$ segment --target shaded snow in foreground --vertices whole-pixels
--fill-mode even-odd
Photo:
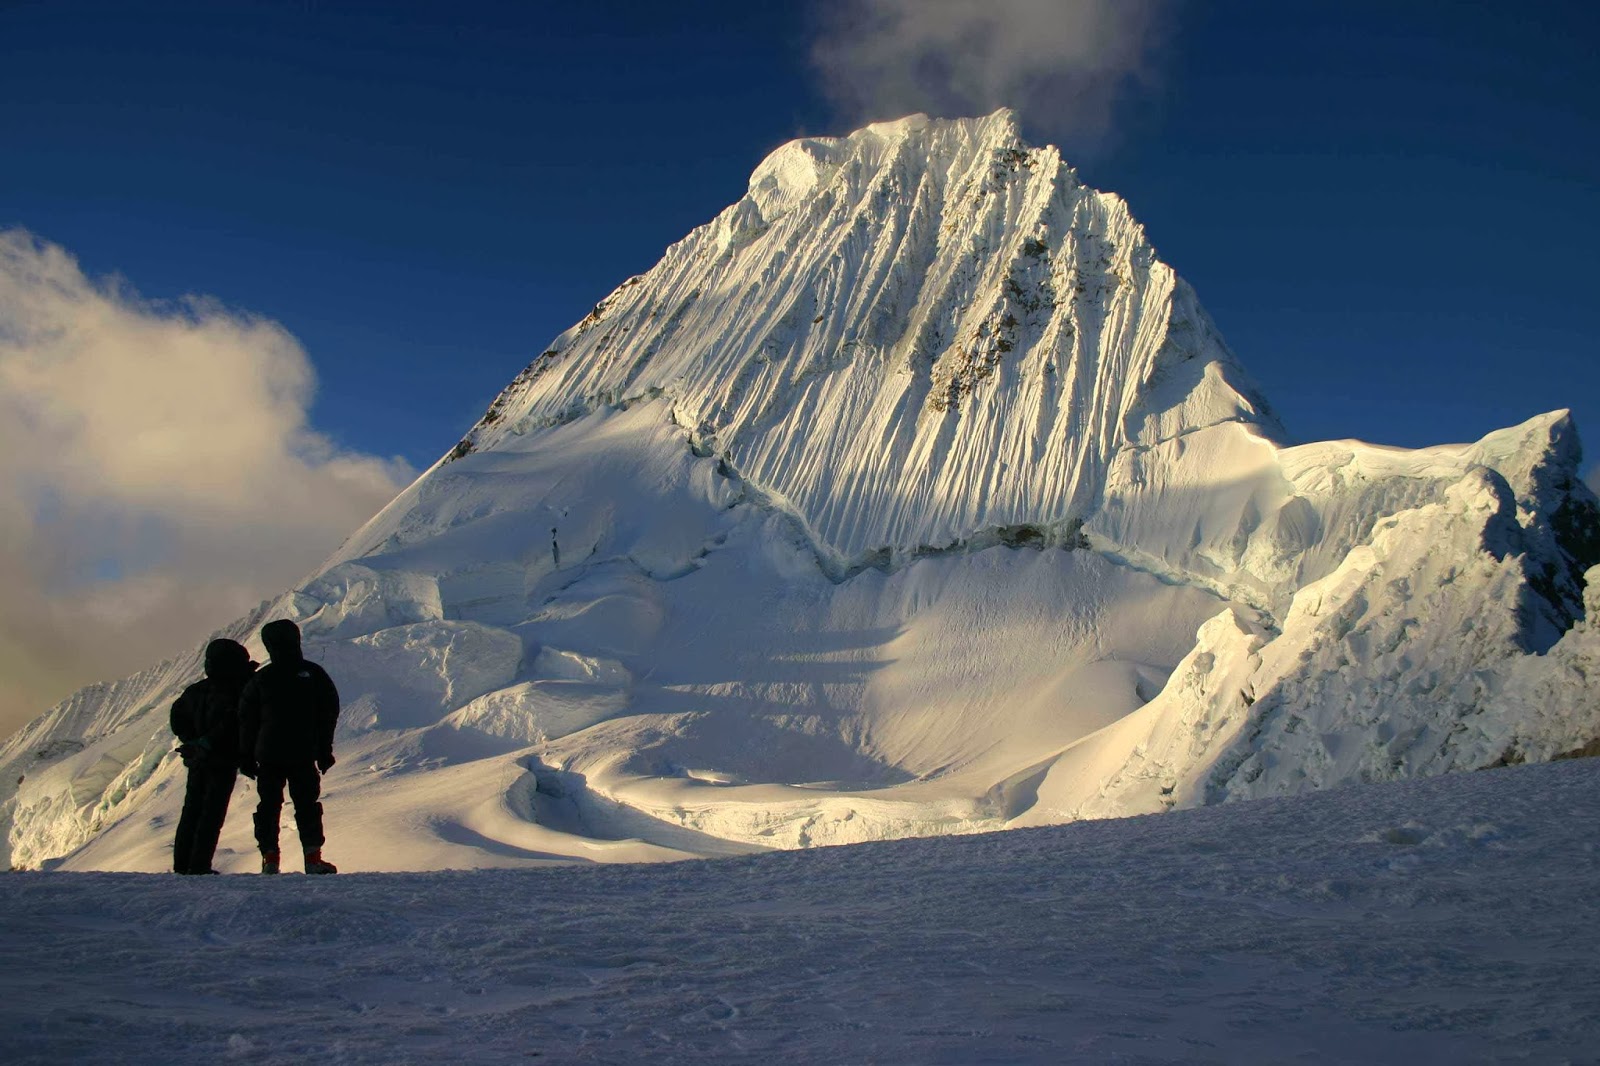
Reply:
[[[1600,761],[1585,760],[1343,790],[1146,817],[951,839],[916,840],[673,864],[405,874],[195,878],[130,874],[17,873],[0,879],[0,1045],[7,1061],[251,1062],[560,1061],[1062,1062],[1366,1062],[1589,1061],[1600,1041],[1600,934],[1591,918],[1600,878]]]

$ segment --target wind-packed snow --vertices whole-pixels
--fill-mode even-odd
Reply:
[[[36,873],[0,875],[0,1052],[9,1064],[75,1062],[181,1063],[392,1062],[1379,1063],[1591,1062],[1600,1041],[1600,935],[1591,916],[1600,872],[1600,762],[1592,759],[1354,788],[1146,817],[954,839],[903,841],[677,864],[280,878]]]
[[[520,373],[466,438],[302,584],[224,631],[261,653],[255,630],[270,617],[293,617],[346,700],[327,792],[330,854],[347,869],[377,871],[677,858],[1043,825],[1541,760],[1600,747],[1600,711],[1588,688],[1599,658],[1600,509],[1582,480],[1577,432],[1564,411],[1541,415],[1475,442],[1404,451],[1350,440],[1291,445],[1188,287],[1161,262],[1119,198],[1085,188],[1053,149],[1028,148],[1004,111],[980,120],[909,119],[783,146],[754,172],[748,195],[620,287]],[[0,813],[15,866],[164,870],[182,784],[165,708],[199,669],[198,650],[131,679],[77,694],[0,747]],[[218,866],[237,871],[254,865],[242,782]]]

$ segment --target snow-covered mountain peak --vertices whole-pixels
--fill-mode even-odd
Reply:
[[[1553,509],[1569,493],[1581,487],[1583,452],[1577,429],[1569,410],[1563,409],[1536,416],[1518,425],[1490,433],[1474,445],[1469,454],[1474,462],[1500,470],[1516,491],[1519,506],[1525,512]]]
[[[765,222],[771,223],[823,186],[841,166],[852,164],[874,170],[905,149],[930,160],[987,145],[992,149],[1022,146],[1020,127],[1013,112],[1004,109],[982,119],[933,120],[921,112],[895,120],[874,123],[843,137],[806,137],[784,143],[759,164],[750,178],[748,197]]]
[[[784,501],[828,553],[847,563],[878,551],[946,545],[1000,526],[1080,522],[1098,505],[1114,455],[1222,422],[1248,422],[1275,438],[1276,425],[1187,286],[1160,262],[1123,202],[1082,187],[1054,149],[1027,148],[1011,111],[976,119],[934,120],[919,116],[871,126],[842,138],[806,138],[779,147],[754,171],[748,196],[671,248],[653,269],[626,282],[547,348],[498,400],[456,453],[487,449],[598,407],[660,397],[701,450],[713,451],[772,499]]]
[[[610,293],[520,372],[463,440],[302,584],[225,631],[251,645],[266,618],[293,617],[346,699],[327,797],[339,859],[367,869],[519,864],[559,857],[642,859],[987,829],[1145,811],[1569,754],[1600,743],[1600,720],[1585,687],[1600,667],[1593,592],[1600,571],[1600,506],[1581,481],[1576,431],[1561,411],[1474,442],[1409,450],[1347,440],[1291,445],[1190,288],[1160,259],[1121,198],[1085,187],[1053,148],[1031,148],[1006,111],[970,120],[906,119],[780,146],[754,170],[748,193]],[[0,806],[16,862],[32,864],[73,851],[76,864],[158,869],[173,768],[163,708],[199,668],[194,654],[73,696],[0,748]]]

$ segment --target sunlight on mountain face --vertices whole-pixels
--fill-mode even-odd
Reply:
[[[399,870],[670,858],[1040,825],[1552,758],[1600,736],[1581,678],[1600,654],[1592,616],[1600,535],[1570,421],[1557,411],[1469,444],[1405,451],[1348,441],[1291,446],[1188,286],[1159,260],[1122,200],[1084,187],[1055,151],[1022,144],[1012,115],[966,120],[907,119],[784,146],[754,172],[749,194],[618,288],[519,374],[456,448],[372,520],[319,573],[231,627],[252,649],[262,620],[291,616],[344,695],[337,766],[325,782],[331,839],[346,869]],[[13,863],[160,870],[176,799],[164,708],[197,664],[186,657],[66,701],[0,750]],[[235,818],[218,864],[245,864],[248,825]]]

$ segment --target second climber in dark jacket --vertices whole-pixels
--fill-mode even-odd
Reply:
[[[244,690],[240,702],[240,750],[244,772],[255,775],[260,799],[255,815],[255,832],[264,874],[277,874],[280,866],[279,838],[284,789],[287,785],[308,874],[333,874],[337,869],[322,858],[321,850],[325,842],[319,778],[335,764],[332,746],[340,705],[335,685],[324,669],[302,657],[299,629],[292,620],[280,619],[263,626],[260,634],[271,661],[259,669]]]
[[[237,777],[238,763],[238,703],[243,689],[256,667],[245,648],[234,640],[218,638],[209,642],[204,651],[205,678],[188,686],[171,707],[170,727],[181,743],[177,750],[187,769],[186,791],[174,841],[173,867],[178,874],[213,874],[212,862]]]

